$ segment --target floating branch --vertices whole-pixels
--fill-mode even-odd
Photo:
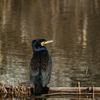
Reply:
[[[77,93],[81,94],[84,93],[93,93],[93,87],[50,87],[49,89],[49,93],[61,93],[59,92],[68,93],[66,94],[70,93],[68,94],[74,93],[72,94]],[[94,93],[100,93],[100,87],[94,87]]]

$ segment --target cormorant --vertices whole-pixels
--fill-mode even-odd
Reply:
[[[36,39],[38,40],[33,40],[32,43],[32,48],[34,53],[31,59],[30,64],[30,79],[31,83],[35,85],[35,95],[40,95],[46,92],[43,91],[46,89],[46,87],[50,80],[51,75],[52,63],[50,54],[49,54],[47,49],[45,48],[47,47],[44,47],[45,44],[53,42],[53,40],[46,41],[45,39]]]

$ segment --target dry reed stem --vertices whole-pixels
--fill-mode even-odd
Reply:
[[[7,93],[7,91],[2,81],[1,83],[1,88],[0,86],[1,93]]]
[[[88,100],[88,95],[87,98]]]
[[[14,94],[14,80],[12,83],[12,94]]]
[[[18,93],[20,93],[20,89],[19,80],[18,81]]]
[[[81,95],[80,83],[79,81],[78,83],[79,91],[79,95]]]
[[[93,86],[93,100],[94,100],[94,84]]]

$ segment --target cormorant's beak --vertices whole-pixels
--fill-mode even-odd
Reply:
[[[49,41],[41,42],[42,47],[43,46],[46,44],[51,43],[54,41],[52,40],[47,40]]]

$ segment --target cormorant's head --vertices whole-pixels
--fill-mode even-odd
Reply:
[[[36,39],[38,40],[33,40],[32,43],[32,48],[34,52],[38,52],[42,50],[47,50],[46,47],[44,47],[45,44],[53,42],[53,40],[46,41],[45,39]]]

